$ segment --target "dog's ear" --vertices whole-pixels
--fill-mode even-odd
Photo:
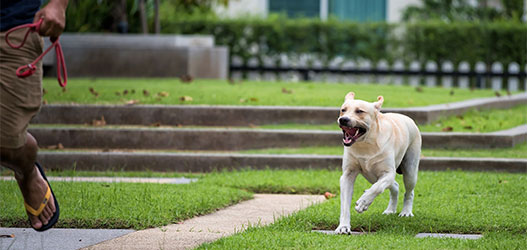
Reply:
[[[374,103],[375,108],[380,111],[383,103],[384,101],[384,100],[383,96],[378,96],[377,100],[378,101]]]
[[[355,94],[354,92],[350,92],[345,96],[345,100],[354,100]]]

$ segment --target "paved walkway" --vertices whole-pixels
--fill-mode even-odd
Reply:
[[[171,184],[188,184],[195,181],[198,179],[181,177],[177,178],[154,178],[132,177],[62,177],[48,176],[48,181],[62,181],[85,182],[96,182],[115,183],[119,182],[138,183],[148,183]],[[0,176],[0,180],[16,180],[11,176]]]
[[[134,230],[106,229],[53,229],[43,232],[38,232],[29,228],[0,228],[0,250],[23,250],[27,249],[36,250],[74,250],[127,234],[135,231]]]
[[[211,214],[193,218],[180,223],[167,226],[160,228],[155,228],[139,231],[86,248],[89,249],[187,249],[196,247],[203,243],[213,241],[218,239],[244,230],[250,225],[266,225],[271,223],[280,216],[288,215],[312,204],[323,201],[325,197],[318,195],[283,195],[255,194],[253,200],[246,201]]]

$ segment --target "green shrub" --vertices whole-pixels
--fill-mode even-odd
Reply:
[[[361,23],[343,22],[332,19],[325,21],[317,19],[289,19],[279,16],[273,16],[267,19],[246,18],[242,19],[230,19],[205,18],[170,21],[162,24],[164,33],[192,34],[210,34],[214,36],[218,45],[229,46],[231,55],[239,57],[245,65],[251,57],[262,63],[262,57],[266,56],[277,59],[279,55],[284,54],[291,56],[302,54],[309,54],[327,64],[338,56],[342,56],[349,60],[369,60],[375,63],[382,59],[392,62],[396,59],[402,59],[406,62],[416,60],[424,63],[429,60],[439,63],[450,60],[455,65],[464,60],[472,65],[481,60],[489,65],[497,61],[506,65],[511,62],[517,62],[523,68],[527,61],[527,26],[519,22],[463,23],[447,23],[439,21],[431,21],[399,24],[377,23]]]

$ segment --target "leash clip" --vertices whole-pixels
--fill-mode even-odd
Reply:
[[[31,64],[23,65],[25,66],[20,66],[16,71],[16,75],[20,78],[24,78],[32,75],[36,70],[36,66],[30,63]]]

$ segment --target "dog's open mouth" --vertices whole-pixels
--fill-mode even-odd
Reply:
[[[363,136],[367,131],[365,128],[359,127],[354,127],[340,126],[343,132],[343,142],[344,146],[350,146],[357,141],[359,137]]]

